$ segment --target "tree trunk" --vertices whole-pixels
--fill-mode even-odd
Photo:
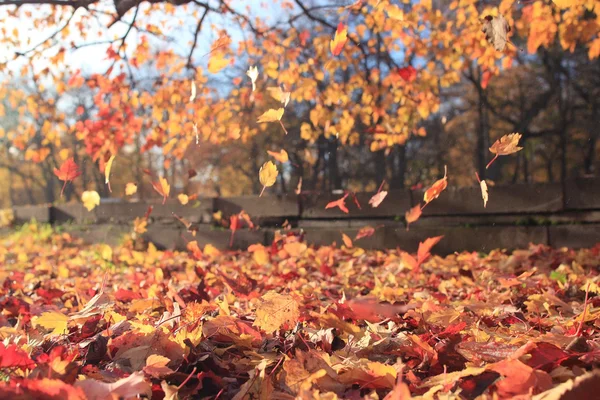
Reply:
[[[393,175],[390,184],[391,189],[405,189],[406,161],[406,145],[398,145],[394,147],[393,160]]]
[[[331,138],[328,142],[328,161],[329,183],[329,190],[337,190],[342,188],[341,178],[339,173],[338,158],[338,138]]]

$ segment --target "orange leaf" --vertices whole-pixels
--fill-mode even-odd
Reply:
[[[267,333],[272,333],[278,330],[284,326],[293,327],[298,320],[300,315],[298,302],[292,296],[285,294],[280,294],[274,291],[270,291],[261,297],[261,301],[256,310],[256,318],[253,325],[258,327]]]
[[[369,237],[373,235],[375,232],[375,228],[374,228],[370,226],[366,226],[362,228],[357,232],[357,233],[354,240],[358,240],[365,237]]]
[[[345,204],[345,199],[348,197],[349,193],[346,193],[343,197],[335,201],[330,202],[326,205],[325,209],[333,208],[335,207],[339,207],[339,209],[345,213],[348,213],[349,211]]]
[[[417,264],[420,265],[431,255],[430,252],[431,248],[439,242],[444,236],[436,236],[438,237],[427,238],[424,242],[420,242],[419,245],[417,255]]]
[[[166,200],[169,195],[170,191],[170,186],[166,179],[162,177],[159,177],[159,182],[152,182],[152,185],[156,192],[163,196],[163,200],[162,204],[165,204]]]
[[[421,205],[419,204],[409,210],[405,213],[405,217],[407,224],[407,230],[409,229],[409,225],[412,223],[416,222],[420,217],[422,213]]]
[[[447,184],[447,169],[445,166],[445,174],[443,178],[437,181],[425,192],[424,197],[425,204],[423,207],[435,199],[438,198],[442,191],[446,190]]]
[[[353,246],[353,245],[352,241],[350,237],[343,233],[342,234],[342,239],[344,243],[347,248],[352,248]]]
[[[283,149],[278,152],[268,151],[267,152],[267,153],[281,163],[285,163],[289,161],[289,157],[287,152]]]
[[[70,158],[63,162],[59,169],[54,168],[54,173],[59,179],[65,181],[61,190],[61,198],[62,196],[67,182],[73,180],[81,174],[78,167],[73,158]]]
[[[347,29],[344,24],[340,22],[335,33],[334,39],[330,41],[330,50],[334,56],[338,56],[342,51],[344,46],[347,41]]]

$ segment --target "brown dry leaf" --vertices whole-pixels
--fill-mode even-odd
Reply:
[[[256,311],[256,319],[253,325],[258,327],[267,333],[272,333],[280,329],[285,325],[291,326],[295,325],[299,317],[299,307],[298,303],[292,296],[288,295],[280,294],[274,291],[270,291],[261,297],[260,302]]]
[[[146,360],[146,366],[142,369],[145,373],[155,378],[160,378],[166,375],[171,375],[174,371],[170,368],[166,365],[171,361],[169,358],[155,354],[151,354]]]
[[[352,248],[353,246],[353,245],[352,241],[350,237],[343,233],[342,234],[342,239],[344,243],[344,245],[348,248]]]
[[[509,155],[522,150],[522,147],[518,147],[518,143],[522,135],[518,133],[511,133],[503,136],[499,139],[489,148],[490,152],[495,154],[494,158],[487,164],[486,169],[490,167],[492,163],[496,160],[498,156],[503,155]]]
[[[111,399],[115,397],[128,399],[141,395],[150,396],[152,392],[150,383],[144,380],[144,374],[140,371],[136,371],[128,377],[119,380],[113,383],[107,383],[92,379],[86,379],[75,383],[75,387],[80,387],[84,392],[89,400],[100,400]]]
[[[552,389],[533,396],[531,400],[577,400],[584,399],[591,394],[600,392],[600,370],[594,370],[560,384]]]
[[[444,236],[440,236],[429,238],[424,241],[419,243],[418,251],[417,260],[418,265],[420,265],[431,255],[430,252],[431,248],[439,242]]]
[[[362,387],[376,389],[385,388],[389,389],[394,388],[397,376],[397,372],[394,366],[384,364],[377,362],[372,362],[364,359],[360,359],[360,364],[347,371],[340,374],[339,378],[340,382],[348,384],[357,384]]]
[[[424,198],[425,204],[423,207],[428,204],[435,199],[439,197],[439,196],[447,187],[447,169],[445,165],[445,173],[443,178],[435,182],[424,194]]]
[[[282,148],[279,152],[269,151],[267,151],[267,153],[281,163],[285,163],[289,161],[289,157],[287,151],[283,149]]]
[[[484,18],[483,24],[482,31],[485,35],[488,42],[493,45],[494,49],[497,51],[503,51],[508,41],[507,35],[511,29],[506,19],[501,15],[494,17],[489,15]]]
[[[374,208],[377,208],[385,198],[389,192],[385,191],[381,191],[372,196],[368,203]]]

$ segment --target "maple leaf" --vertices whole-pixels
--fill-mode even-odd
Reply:
[[[107,184],[110,192],[112,193],[112,191],[110,183],[110,174],[112,167],[113,162],[115,158],[115,155],[112,155],[109,159],[105,166],[105,184]]]
[[[189,252],[191,252],[194,257],[199,261],[202,257],[202,251],[199,247],[197,241],[194,240],[187,243],[186,247]]]
[[[259,197],[261,196],[266,188],[274,185],[277,179],[278,173],[277,168],[273,162],[267,160],[259,170],[259,180],[263,187]]]
[[[210,73],[216,74],[228,65],[230,64],[230,60],[225,58],[225,51],[217,50],[211,54],[208,64],[208,69]]]
[[[269,291],[260,298],[260,302],[257,307],[256,312],[256,319],[253,324],[267,333],[272,333],[280,329],[285,325],[291,326],[295,325],[299,318],[299,307],[298,303],[292,296],[278,293],[274,291]]]
[[[430,188],[425,191],[424,196],[424,200],[425,204],[421,207],[423,208],[432,201],[437,198],[438,198],[441,193],[446,189],[447,185],[447,169],[445,166],[445,173],[443,178],[435,182]]]
[[[374,228],[370,226],[367,226],[360,228],[356,235],[354,240],[358,240],[365,237],[369,237],[373,235],[375,232],[375,228]]]
[[[417,71],[414,67],[410,66],[409,66],[398,69],[398,73],[403,80],[407,82],[411,82],[415,80],[417,75]]]
[[[276,110],[274,109],[270,109],[268,110],[260,116],[258,117],[257,122],[258,123],[275,122],[275,121],[279,122],[285,133],[287,135],[288,133],[281,120],[282,117],[284,113],[284,108],[280,108]]]
[[[379,191],[379,192],[372,196],[368,203],[374,208],[377,208],[385,198],[389,192],[385,191]]]
[[[281,163],[285,163],[289,161],[289,157],[287,152],[283,149],[278,152],[268,151],[267,152],[267,153]]]
[[[490,152],[495,154],[494,158],[487,164],[486,169],[490,167],[493,162],[501,155],[509,155],[522,150],[522,147],[518,147],[518,143],[522,135],[518,133],[511,133],[503,136],[499,139],[489,148]]]
[[[256,89],[256,81],[258,77],[258,69],[255,65],[254,67],[249,67],[248,72],[247,70],[246,74],[251,80],[252,86],[252,89],[253,93]]]
[[[59,179],[64,181],[61,191],[61,198],[65,188],[68,181],[72,181],[76,178],[81,174],[78,167],[73,158],[69,158],[64,162],[63,162],[59,169],[54,168],[54,173]]]
[[[35,364],[30,358],[28,354],[14,344],[10,344],[6,346],[0,341],[0,370],[5,368],[10,369],[17,368],[22,370],[31,369],[35,368]]]
[[[337,207],[342,211],[347,214],[349,211],[345,204],[345,199],[348,197],[349,193],[346,193],[343,197],[337,200],[328,203],[325,208],[326,209]]]
[[[93,210],[94,208],[100,204],[100,198],[99,194],[95,191],[84,191],[81,196],[81,200],[85,208],[89,211]]]
[[[503,51],[508,41],[507,34],[511,30],[506,19],[501,15],[494,17],[489,15],[484,18],[483,24],[482,31],[485,35],[487,41],[494,46],[495,51]]]
[[[146,360],[146,364],[143,368],[144,373],[151,376],[155,378],[160,378],[166,375],[171,375],[174,371],[166,365],[171,361],[169,358],[155,354],[151,354]]]
[[[330,50],[334,56],[338,56],[342,51],[346,42],[348,41],[347,34],[347,28],[344,24],[340,22],[335,33],[333,40],[330,41]]]
[[[68,333],[68,329],[67,326],[69,318],[65,315],[59,312],[53,311],[48,311],[43,313],[39,316],[35,318],[35,326],[41,326],[46,329],[52,330],[51,335],[62,335]]]
[[[405,217],[407,224],[407,232],[409,229],[409,225],[412,223],[416,222],[420,217],[422,213],[422,209],[420,204],[419,204],[414,207],[413,207],[405,213]]]
[[[163,196],[163,200],[162,204],[165,204],[166,200],[169,195],[170,191],[170,186],[168,182],[165,178],[161,177],[159,177],[159,182],[152,182],[152,187],[153,185],[154,190],[162,196]]]
[[[438,237],[427,238],[424,242],[420,242],[419,245],[417,255],[417,263],[419,266],[431,255],[430,252],[431,248],[439,242],[444,236],[436,236]]]

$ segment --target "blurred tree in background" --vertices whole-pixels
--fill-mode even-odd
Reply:
[[[277,185],[270,191],[292,192],[302,177],[303,190],[374,190],[385,180],[391,189],[425,185],[438,178],[447,164],[451,185],[476,185],[475,173],[497,183],[559,181],[572,177],[597,174],[598,165],[600,109],[600,4],[593,0],[474,1],[286,0],[274,2],[123,0],[0,0],[1,34],[0,73],[0,175],[5,183],[0,190],[3,205],[59,201],[61,184],[52,171],[70,156],[81,168],[82,176],[64,192],[67,201],[87,190],[96,190],[103,196],[125,197],[125,183],[136,182],[141,199],[156,195],[150,183],[161,175],[171,183],[173,193],[233,195],[261,192],[257,170],[270,157],[266,151],[287,151],[290,160],[281,166]],[[491,155],[487,148],[498,138],[513,131],[521,133],[523,150],[514,157],[500,158],[486,171]],[[481,30],[486,19],[502,15],[507,20],[509,42],[498,51]],[[281,121],[258,123],[257,118],[269,110],[283,109]],[[104,183],[104,167],[111,156],[116,154],[111,181],[112,194]],[[257,66],[256,88],[247,72]]]

